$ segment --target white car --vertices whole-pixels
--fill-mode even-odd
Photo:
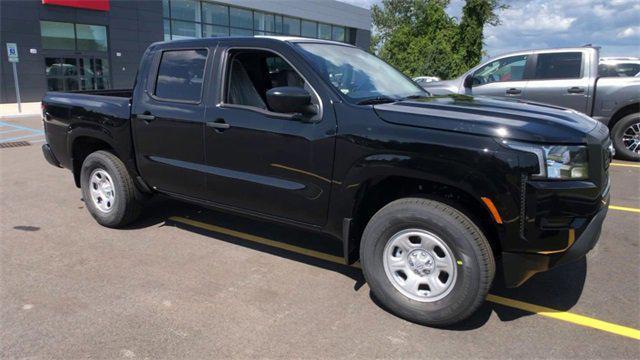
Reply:
[[[438,77],[432,76],[419,76],[421,77],[417,77],[413,78],[413,81],[417,83],[418,85],[422,86],[427,83],[439,81],[441,81],[442,80]]]

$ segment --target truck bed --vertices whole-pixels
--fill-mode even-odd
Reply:
[[[46,132],[47,142],[58,157],[62,167],[72,168],[73,164],[68,162],[73,158],[72,147],[75,140],[83,137],[87,129],[99,129],[105,143],[112,144],[116,152],[124,157],[129,156],[131,151],[130,114],[133,90],[93,90],[89,91],[65,92],[47,92],[42,100],[44,124]]]
[[[100,95],[104,96],[119,97],[131,98],[133,93],[133,89],[111,89],[109,90],[94,90],[74,91],[69,93],[77,94]]]
[[[112,90],[96,90],[65,92],[47,92],[43,100],[43,104],[49,113],[57,117],[67,119],[71,119],[81,114],[85,114],[90,113],[94,115],[99,115],[111,117],[124,120],[128,120],[130,116],[130,107],[133,90],[127,89],[116,89]]]

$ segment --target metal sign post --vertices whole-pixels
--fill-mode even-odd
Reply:
[[[16,43],[7,43],[6,45],[7,47],[8,61],[12,63],[14,80],[15,85],[16,97],[18,108],[18,112],[21,113],[21,101],[20,94],[18,77],[16,64],[20,61],[19,60],[17,45]]]

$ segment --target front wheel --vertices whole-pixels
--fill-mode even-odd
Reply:
[[[611,136],[616,152],[617,157],[627,160],[636,161],[640,161],[640,113],[636,113],[625,116],[616,123],[611,131]]]
[[[131,222],[137,218],[142,207],[136,196],[136,189],[133,180],[122,161],[112,153],[100,150],[88,155],[82,164],[81,175],[81,188],[85,205],[90,213],[101,225],[114,228],[121,227]]]
[[[461,212],[450,206],[436,201],[419,198],[405,198],[390,203],[376,213],[365,228],[360,249],[360,259],[365,277],[374,295],[387,309],[401,317],[417,323],[435,326],[451,325],[467,318],[482,304],[492,282],[495,271],[495,261],[489,244],[484,235],[476,225]]]

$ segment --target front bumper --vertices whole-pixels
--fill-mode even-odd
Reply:
[[[602,200],[602,207],[590,221],[577,239],[568,248],[563,251],[550,254],[542,254],[507,252],[503,252],[502,261],[504,272],[505,285],[508,287],[518,287],[536,273],[549,270],[556,266],[572,262],[583,258],[590,250],[594,248],[600,236],[602,227],[608,210],[609,200],[608,192]]]

